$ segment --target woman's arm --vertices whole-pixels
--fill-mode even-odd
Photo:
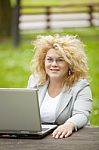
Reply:
[[[55,138],[61,138],[70,136],[74,130],[76,130],[84,126],[88,123],[89,119],[89,115],[92,109],[92,98],[91,91],[89,86],[88,86],[84,88],[80,91],[79,92],[76,97],[76,99],[74,103],[72,114],[72,117],[71,117],[63,124],[59,126],[58,127],[53,133],[52,136]]]

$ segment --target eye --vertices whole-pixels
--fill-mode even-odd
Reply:
[[[60,58],[56,60],[58,61],[56,62],[63,62],[65,60],[61,58]]]
[[[50,63],[51,62],[54,60],[51,58],[46,58],[46,61]]]

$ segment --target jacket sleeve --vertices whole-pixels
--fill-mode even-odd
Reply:
[[[33,88],[37,87],[39,78],[37,77],[39,76],[36,76],[30,75],[28,82],[27,88]]]
[[[76,130],[83,127],[83,126],[87,125],[87,124],[89,120],[89,116],[92,109],[92,98],[91,91],[89,86],[84,87],[82,90],[80,90],[76,96],[76,98],[74,104],[72,113],[72,117],[67,120],[68,121],[73,122],[75,124],[75,128]]]

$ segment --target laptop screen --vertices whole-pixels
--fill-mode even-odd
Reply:
[[[40,115],[39,106],[37,90],[22,88],[3,88],[5,89],[0,89],[0,130],[5,130],[18,131],[22,130],[34,131],[41,131]]]

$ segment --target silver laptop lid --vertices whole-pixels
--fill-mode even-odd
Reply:
[[[28,89],[22,88],[3,88],[5,89],[0,89],[0,130],[5,130],[18,131],[22,130],[32,131],[41,131],[40,117],[39,104],[38,99],[37,90]]]

